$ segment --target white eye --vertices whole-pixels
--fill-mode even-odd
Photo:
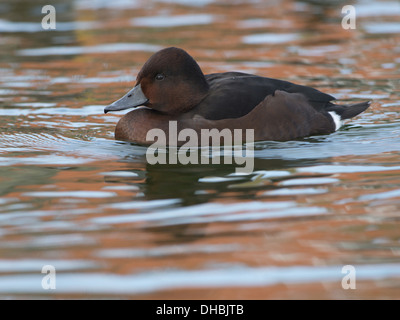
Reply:
[[[160,81],[164,79],[166,77],[162,74],[157,74],[155,78],[156,80]]]

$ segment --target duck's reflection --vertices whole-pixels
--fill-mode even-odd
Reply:
[[[254,173],[247,175],[235,175],[235,170],[237,166],[234,164],[202,164],[195,165],[191,164],[186,165],[176,164],[157,164],[153,165],[146,163],[139,163],[137,158],[128,163],[132,171],[138,173],[138,184],[143,194],[144,200],[171,199],[180,199],[181,206],[188,206],[196,204],[205,203],[218,199],[234,197],[236,199],[253,199],[257,191],[261,188],[268,188],[266,184],[261,185],[257,184],[249,185],[245,188],[232,188],[232,186],[242,183],[251,182],[257,174],[257,171],[284,170],[301,166],[306,166],[316,164],[318,160],[314,159],[287,160],[285,159],[268,159],[254,158]],[[146,161],[144,156],[142,161]]]
[[[267,178],[262,184],[253,183],[258,173],[242,176],[234,175],[236,164],[228,165],[203,165],[159,164],[153,165],[147,164],[144,156],[140,158],[130,158],[128,164],[133,172],[138,174],[136,185],[140,188],[142,195],[138,201],[150,201],[164,199],[179,199],[179,202],[165,208],[156,208],[168,212],[176,206],[176,210],[187,210],[188,214],[193,210],[193,206],[211,203],[227,203],[245,201],[256,199],[260,191],[271,188],[275,188]],[[177,216],[177,220],[161,225],[157,223],[153,226],[151,222],[145,226],[147,230],[158,235],[154,240],[155,244],[175,244],[184,242],[191,243],[208,236],[209,223],[196,221],[189,214],[187,218]],[[309,159],[295,160],[273,159],[266,159],[254,158],[255,171],[286,170],[296,167],[316,164],[317,160]],[[226,236],[246,232],[234,229],[227,231],[223,231]],[[136,182],[131,180],[123,183],[131,184]],[[208,212],[212,215],[218,212]]]

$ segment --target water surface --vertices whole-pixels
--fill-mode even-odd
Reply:
[[[186,1],[52,1],[57,11],[57,30],[44,32],[41,27],[43,1],[5,0],[0,6],[0,228],[0,298],[94,298],[177,299],[366,298],[400,298],[400,71],[400,6],[396,1],[356,1],[357,30],[341,29],[341,6],[337,0],[320,5],[313,1]],[[235,175],[235,165],[151,165],[145,160],[146,147],[113,140],[113,130],[122,113],[103,115],[103,108],[133,86],[137,72],[152,53],[166,46],[179,46],[189,51],[197,60],[205,73],[232,71],[248,72],[316,87],[346,103],[373,100],[371,108],[333,134],[283,142],[257,142],[255,146],[255,169],[251,175]],[[57,272],[57,288],[53,291],[42,290],[43,265],[53,265]],[[345,290],[341,287],[343,265],[356,267],[357,290]]]

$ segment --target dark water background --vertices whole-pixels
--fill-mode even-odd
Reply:
[[[400,5],[398,1],[359,1],[355,3],[357,18],[355,31],[341,28],[343,1],[250,1],[198,0],[152,1],[104,0],[48,1],[1,0],[0,12],[0,298],[178,298],[182,299],[355,298],[400,298]],[[103,114],[103,107],[118,98],[133,86],[137,72],[152,53],[166,46],[181,46],[197,59],[204,72],[242,71],[313,86],[346,102],[373,100],[372,107],[332,135],[314,137],[288,142],[260,142],[255,145],[255,173],[245,176],[234,175],[235,165],[150,165],[145,161],[146,148],[113,140],[113,130],[121,114]],[[57,11],[57,30],[43,31],[41,7],[52,3]],[[57,290],[42,290],[43,265],[53,265],[57,271]],[[357,290],[342,290],[343,265],[352,265],[356,268]]]

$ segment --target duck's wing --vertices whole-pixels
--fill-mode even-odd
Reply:
[[[300,93],[304,95],[309,102],[315,109],[320,110],[329,106],[331,101],[336,99],[332,96],[321,92],[313,88],[299,85],[286,81],[237,72],[229,72],[225,73],[220,73],[210,74],[205,76],[210,86],[210,90],[208,96],[192,111],[202,116],[207,119],[214,120],[242,117],[250,112],[262,101],[269,95],[273,95],[276,90],[279,90],[291,93]]]

